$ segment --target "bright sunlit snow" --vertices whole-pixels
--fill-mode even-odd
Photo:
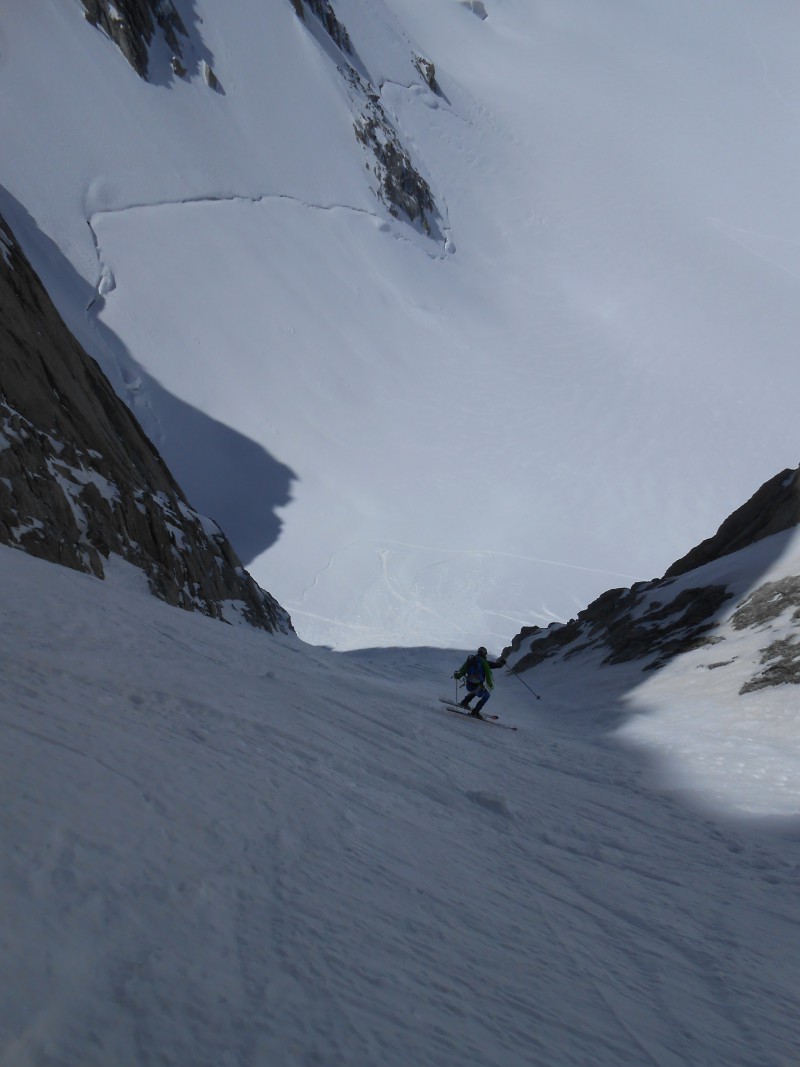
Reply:
[[[134,409],[197,507],[219,521],[262,584],[286,606],[304,638],[342,648],[377,645],[505,643],[521,625],[568,617],[607,587],[653,576],[703,537],[775,470],[796,464],[800,258],[798,12],[793,3],[707,0],[658,3],[503,0],[485,3],[487,19],[453,0],[340,0],[335,6],[360,63],[442,211],[436,241],[391,215],[375,195],[369,156],[353,135],[354,105],[328,41],[311,15],[301,23],[290,2],[176,3],[224,89],[216,94],[199,77],[141,82],[114,46],[83,19],[80,5],[31,1],[6,13],[0,80],[13,105],[1,114],[3,205],[68,321]],[[414,66],[415,54],[433,60],[442,96],[433,94]]]
[[[763,819],[735,824],[729,816],[704,814],[654,785],[649,758],[613,737],[622,708],[619,670],[560,676],[578,702],[534,671],[541,701],[501,670],[490,706],[516,733],[448,714],[437,701],[464,652],[386,649],[339,654],[173,610],[132,585],[133,568],[113,567],[106,583],[0,547],[2,822],[0,1017],[3,1064],[136,1067],[159,1062],[197,1067],[338,1064],[350,1067],[612,1067],[791,1064],[797,1049],[796,991],[800,977],[797,834]],[[785,810],[780,780],[761,792],[761,812]],[[739,762],[760,774],[762,755],[742,743]],[[691,728],[713,727],[713,715],[697,707]],[[752,709],[775,707],[756,695]]]

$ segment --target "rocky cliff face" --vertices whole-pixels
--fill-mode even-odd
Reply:
[[[168,603],[220,619],[240,618],[269,631],[290,632],[289,615],[246,572],[224,535],[214,523],[194,512],[128,408],[117,397],[102,372],[69,333],[5,221],[0,216],[0,542],[102,578],[109,555],[114,553],[143,570],[152,592]]]
[[[553,624],[545,630],[535,626],[521,631],[504,654],[522,653],[513,668],[521,672],[553,658],[567,660],[592,650],[606,665],[641,660],[643,671],[660,667],[674,656],[692,649],[722,642],[716,624],[724,605],[734,631],[752,627],[766,635],[775,619],[792,610],[791,622],[798,632],[766,644],[761,652],[763,669],[742,687],[742,692],[786,682],[800,683],[800,577],[791,576],[759,586],[739,603],[730,603],[735,595],[725,585],[707,584],[700,568],[800,524],[800,471],[786,469],[763,485],[746,504],[734,512],[715,534],[670,567],[661,579],[607,592],[566,624]]]

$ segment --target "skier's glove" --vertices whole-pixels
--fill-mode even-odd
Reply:
[[[457,679],[459,678],[459,674],[456,670],[456,672],[454,672],[452,677],[455,679]]]

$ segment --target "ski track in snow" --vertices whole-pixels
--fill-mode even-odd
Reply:
[[[538,702],[500,671],[492,707],[517,733],[489,730],[438,712],[437,700],[459,654],[421,648],[337,654],[184,614],[152,600],[3,549],[0,553],[4,598],[0,621],[0,754],[3,760],[0,895],[5,921],[0,1008],[1,1060],[15,1067],[48,1062],[123,1067],[163,1061],[202,1067],[346,1063],[350,1067],[555,1067],[789,1066],[796,1056],[800,847],[797,832],[712,816],[653,789],[642,755],[615,743],[602,724],[611,707]]]
[[[800,281],[800,240],[774,236],[741,228],[715,218],[710,218],[712,225],[732,242],[752,255],[794,278]],[[779,252],[786,253],[788,250],[798,265],[797,269],[791,268],[777,258]],[[771,247],[770,255],[753,247],[753,243],[760,243],[765,247]]]
[[[371,635],[378,636],[373,627],[353,620],[324,615],[307,609],[306,604],[325,574],[333,568],[337,558],[364,544],[371,544],[379,563],[382,584],[393,600],[424,621],[419,627],[420,638],[424,641],[425,629],[424,620],[439,620],[455,631],[459,629],[452,616],[439,611],[417,593],[423,575],[440,568],[446,569],[455,561],[462,559],[475,560],[501,558],[540,564],[571,571],[603,575],[611,582],[621,579],[629,585],[635,580],[634,576],[551,559],[480,548],[464,549],[372,538],[369,542],[353,542],[332,553],[323,566],[318,569],[296,600],[287,600],[285,606],[295,621],[301,619],[333,625],[355,636],[361,633],[367,642]],[[397,550],[428,553],[442,557],[416,570],[407,584],[408,592],[403,591],[402,583],[391,576],[392,552]],[[546,607],[539,606],[524,614],[510,615],[499,611],[490,613],[501,623],[500,635],[507,635],[534,621],[546,624],[552,621],[564,621],[561,617],[547,611]],[[467,627],[460,627],[463,643],[469,644]],[[409,636],[404,634],[404,643]]]

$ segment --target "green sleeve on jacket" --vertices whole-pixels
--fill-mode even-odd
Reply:
[[[487,660],[483,659],[483,663],[485,674],[485,683],[488,689],[492,690],[494,685],[492,672]]]

